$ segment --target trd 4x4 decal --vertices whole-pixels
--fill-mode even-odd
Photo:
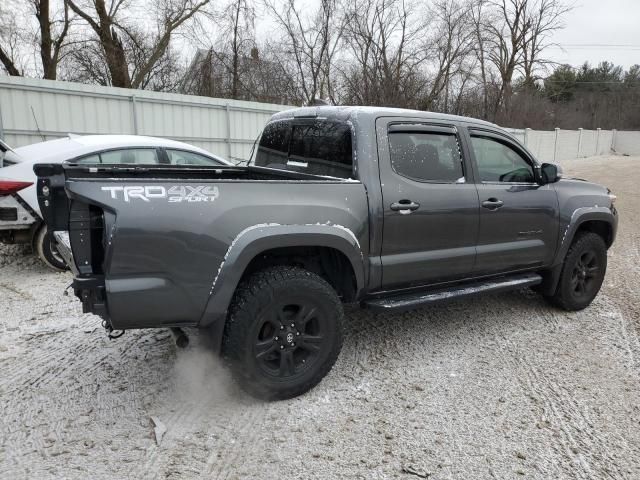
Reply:
[[[159,185],[141,186],[105,186],[101,187],[102,191],[108,191],[112,199],[123,199],[126,203],[135,200],[141,200],[147,202],[156,199],[167,199],[169,203],[192,202],[212,202],[219,197],[219,190],[217,186],[197,185],[183,185],[166,187]]]

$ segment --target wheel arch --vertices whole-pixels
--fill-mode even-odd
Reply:
[[[590,232],[595,233],[603,239],[608,249],[612,245],[614,233],[612,223],[609,222],[602,219],[593,219],[591,220],[585,220],[580,223],[574,235],[574,238],[582,232]]]
[[[568,251],[576,236],[583,232],[592,232],[602,236],[608,249],[612,245],[616,235],[617,229],[617,218],[608,207],[583,207],[575,210],[565,228],[563,235],[560,240],[558,249],[552,266],[548,269],[542,272],[543,280],[540,290],[546,295],[552,295],[556,290],[559,281],[563,263]]]
[[[318,273],[350,301],[359,298],[365,287],[366,267],[362,250],[355,234],[344,226],[328,224],[300,225],[287,225],[267,224],[252,226],[242,231],[232,242],[214,278],[209,299],[200,322],[201,327],[224,324],[227,310],[237,286],[244,277],[257,269],[271,265],[300,265]],[[336,275],[327,274],[327,264],[333,257],[338,268],[347,268],[346,272],[354,283],[353,292],[348,293],[343,286],[338,285]],[[320,265],[320,272],[316,271]]]
[[[591,231],[602,236],[608,248],[611,246],[615,238],[617,227],[617,218],[608,207],[583,207],[575,210],[572,215],[565,229],[555,258],[554,265],[562,262],[575,238],[579,231]]]

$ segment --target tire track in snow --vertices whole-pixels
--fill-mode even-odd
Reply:
[[[612,439],[601,436],[585,405],[580,405],[573,394],[555,381],[553,376],[542,372],[539,366],[534,365],[523,350],[504,336],[500,343],[503,358],[524,375],[516,375],[526,394],[531,394],[542,403],[541,425],[559,429],[559,435],[552,434],[551,437],[555,444],[554,449],[568,461],[569,469],[566,464],[562,464],[566,474],[582,479],[604,478],[619,479],[629,477],[617,466],[617,460],[608,446]],[[625,439],[618,435],[614,438],[619,443],[631,447]]]

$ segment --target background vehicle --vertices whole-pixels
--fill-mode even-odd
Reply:
[[[46,226],[42,221],[35,188],[36,179],[32,166],[37,162],[59,163],[72,160],[85,164],[182,165],[226,165],[228,162],[201,149],[184,143],[159,138],[127,135],[108,135],[80,136],[70,135],[69,137],[48,141],[13,149],[2,143],[0,147],[4,154],[4,159],[0,166],[0,241],[7,243],[31,243],[40,257],[46,264],[55,269],[65,269],[66,265],[52,242]]]
[[[286,398],[300,394],[316,385],[333,366],[342,345],[343,303],[356,302],[374,311],[409,309],[452,298],[533,286],[553,302],[570,311],[587,307],[598,292],[606,272],[607,248],[613,243],[618,225],[613,195],[604,187],[579,180],[561,179],[556,165],[538,163],[514,138],[493,124],[466,118],[408,110],[359,107],[316,107],[278,113],[265,128],[249,167],[125,169],[114,165],[90,169],[82,165],[37,165],[39,199],[44,216],[75,276],[73,287],[85,310],[104,317],[108,329],[193,326],[210,327],[241,384],[252,394],[267,398]]]

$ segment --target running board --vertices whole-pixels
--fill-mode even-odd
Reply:
[[[464,298],[487,293],[493,293],[523,288],[536,285],[542,282],[542,277],[534,273],[526,273],[471,283],[440,289],[394,296],[383,298],[367,300],[363,302],[363,307],[377,312],[410,310],[430,304],[458,298]]]

